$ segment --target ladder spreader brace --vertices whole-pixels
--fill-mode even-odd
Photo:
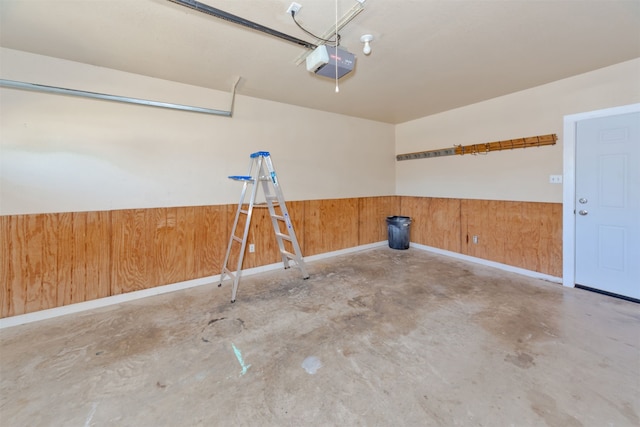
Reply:
[[[220,279],[219,288],[227,276],[233,280],[232,296],[231,303],[235,302],[238,285],[241,274],[243,261],[253,210],[256,200],[259,184],[261,184],[275,234],[285,269],[290,267],[289,261],[293,261],[303,274],[303,279],[309,278],[304,261],[286,205],[278,179],[272,163],[270,153],[266,151],[258,151],[250,155],[249,171],[247,175],[228,176],[229,178],[243,183],[240,199],[236,213]],[[233,273],[228,266],[232,249],[236,244],[240,245],[236,269]],[[242,237],[237,235],[241,215],[246,215]],[[246,200],[249,186],[252,186],[248,206],[245,210]]]

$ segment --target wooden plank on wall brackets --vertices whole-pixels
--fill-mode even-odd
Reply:
[[[496,141],[487,143],[462,146],[463,145],[457,145],[452,148],[440,149],[401,154],[396,156],[397,161],[448,156],[454,155],[475,154],[473,155],[486,154],[492,151],[496,151],[545,146],[550,145],[555,145],[558,138],[556,134],[543,135],[500,141]]]

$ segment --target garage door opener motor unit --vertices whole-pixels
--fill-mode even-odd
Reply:
[[[339,79],[353,70],[355,63],[355,55],[339,47],[320,45],[306,59],[306,64],[307,70],[316,74],[334,79]]]

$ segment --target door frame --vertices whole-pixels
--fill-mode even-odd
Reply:
[[[563,273],[562,280],[563,286],[575,288],[575,226],[576,222],[575,213],[575,204],[576,158],[575,160],[577,141],[576,127],[578,122],[589,119],[613,116],[630,113],[640,112],[640,103],[568,115],[564,115],[563,140],[563,237]]]

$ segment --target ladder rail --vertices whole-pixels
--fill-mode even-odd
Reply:
[[[306,270],[300,247],[298,243],[294,228],[284,199],[284,195],[280,185],[270,156],[265,158],[265,163],[272,181],[273,187],[275,194],[275,198],[267,196],[267,192],[265,190],[265,196],[270,209],[270,214],[283,262],[285,268],[289,268],[289,262],[292,258],[287,255],[289,253],[286,249],[282,237],[278,218],[282,217],[284,221],[288,235],[288,239],[291,243],[295,254],[294,261],[303,274],[303,278],[307,279],[309,276]],[[277,215],[273,204],[273,200],[277,200],[280,210],[281,215]]]
[[[228,276],[233,279],[232,301],[235,301],[235,297],[240,279],[246,243],[252,216],[254,203],[258,187],[254,179],[244,179],[243,186],[235,217],[233,226],[223,265],[223,269],[218,287],[222,286],[224,279]],[[234,242],[240,243],[240,249],[235,274],[232,274],[228,267],[230,257],[233,247]],[[241,213],[246,215],[244,228],[241,241],[237,234],[239,220]],[[243,207],[246,203],[247,190],[249,185],[253,185],[248,207],[245,211]],[[254,165],[253,158],[249,165],[248,177],[251,175]]]
[[[253,184],[247,214],[240,250],[238,257],[237,266],[233,283],[232,294],[232,302],[236,300],[236,296],[240,278],[241,277],[242,267],[247,241],[247,237],[249,232],[255,199],[257,194],[258,188],[259,187],[256,180],[251,181],[247,181],[247,183],[252,182]],[[262,158],[259,158],[257,170],[260,170],[262,163]]]
[[[221,286],[227,274],[232,277],[226,273],[229,260],[234,241],[237,239],[236,232],[240,216],[243,212],[242,206],[243,206],[247,188],[248,186],[248,182],[244,182],[237,210],[235,216],[234,221],[227,248],[223,265],[223,270],[220,278],[220,282],[219,286]]]

